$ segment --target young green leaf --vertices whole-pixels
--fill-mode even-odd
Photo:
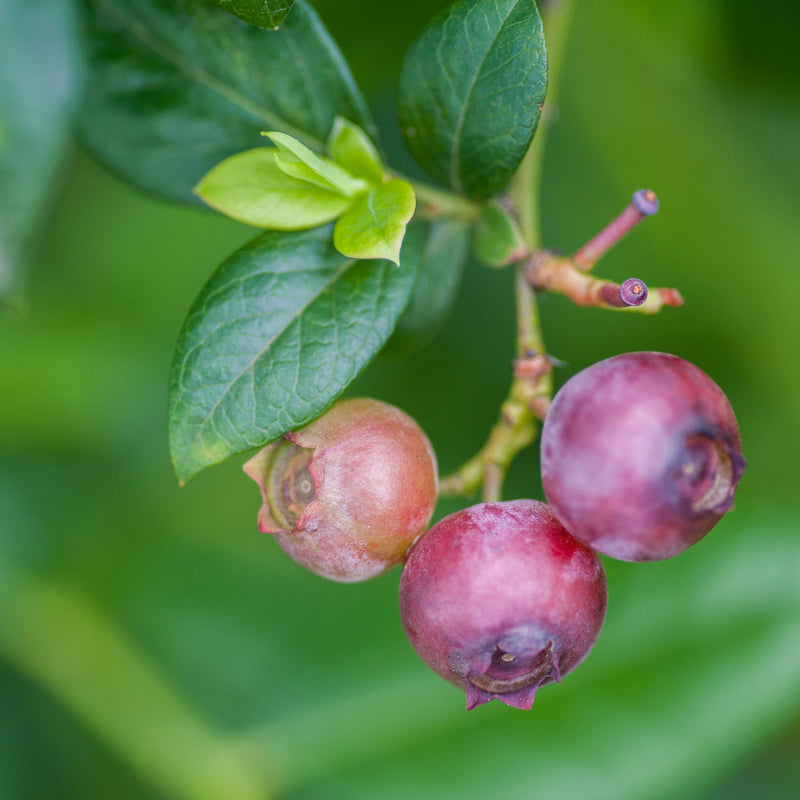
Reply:
[[[368,187],[364,181],[354,177],[346,170],[330,159],[318,155],[293,137],[279,132],[263,132],[277,147],[275,158],[276,165],[286,174],[296,178],[342,194],[351,197],[365,191]]]
[[[455,301],[468,254],[469,238],[469,226],[465,221],[456,219],[443,219],[427,223],[412,222],[409,228],[409,235],[418,226],[427,228],[427,236],[411,298],[390,339],[380,355],[391,357],[404,356],[430,342],[439,332]]]
[[[280,25],[292,7],[294,0],[213,0],[219,7],[255,26],[266,29],[277,29]]]
[[[354,175],[362,178],[373,184],[378,183],[382,180],[384,171],[383,163],[377,150],[363,129],[343,118],[337,117],[325,148],[333,160],[347,169]]]
[[[402,133],[413,156],[430,175],[457,191],[478,199],[497,195],[516,170],[529,145],[537,125],[546,90],[546,56],[542,25],[534,0],[460,0],[433,19],[411,47],[404,60],[400,81],[399,110]]]
[[[499,203],[491,202],[484,207],[481,217],[474,230],[472,243],[476,254],[485,264],[495,267],[505,266],[525,256],[528,249],[517,223],[513,216],[506,211]]]
[[[280,169],[275,160],[276,149],[270,148],[257,148],[231,156],[212,169],[194,190],[208,205],[237,220],[258,227],[280,230],[298,230],[318,226],[338,218],[353,201],[342,194],[290,176]]]
[[[360,261],[347,258],[332,248],[330,226],[299,232],[266,232],[229,257],[211,278],[190,311],[177,343],[170,381],[169,435],[172,458],[178,478],[183,482],[202,469],[248,449],[265,444],[317,417],[336,399],[385,343],[410,297],[422,244],[418,236],[409,237],[404,253],[404,269],[397,269],[386,261]]]
[[[366,106],[337,47],[307,2],[297,0],[279,31],[267,31],[245,24],[206,0],[81,0],[86,16],[88,68],[84,107],[79,119],[79,134],[95,155],[137,186],[185,202],[198,202],[192,190],[210,169],[234,153],[264,145],[259,133],[266,128],[284,131],[321,150],[336,117],[344,116],[374,132]]]
[[[400,179],[394,179],[380,184],[358,199],[353,204],[337,221],[334,231],[334,244],[338,251],[350,257],[360,259],[375,258],[388,259],[400,265],[400,250],[406,230],[406,226],[414,214],[415,206],[415,194],[410,184]]]

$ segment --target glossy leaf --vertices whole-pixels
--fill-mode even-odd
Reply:
[[[329,190],[336,191],[351,197],[367,189],[365,182],[354,177],[348,172],[330,159],[318,155],[293,137],[280,132],[265,132],[264,135],[271,139],[276,146],[275,160],[278,167],[286,174]]]
[[[356,200],[353,204],[337,221],[334,231],[334,244],[340,252],[353,258],[375,258],[388,259],[400,264],[400,251],[407,225],[415,211],[415,194],[410,184],[398,178],[380,184]]]
[[[287,175],[275,162],[276,149],[270,148],[256,148],[230,157],[211,170],[196,188],[196,192],[208,205],[237,220],[258,227],[281,230],[299,230],[317,226],[336,219],[353,201],[344,195]]]
[[[475,228],[472,242],[476,255],[487,265],[497,267],[505,266],[523,257],[527,250],[527,246],[516,221],[499,203],[493,202],[487,204],[484,208],[480,219]]]
[[[139,187],[183,201],[196,202],[192,189],[210,169],[230,155],[263,145],[260,132],[266,128],[284,131],[321,150],[337,115],[345,116],[372,130],[369,114],[342,57],[326,30],[305,0],[298,0],[279,31],[265,31],[245,24],[205,0],[82,0],[86,13],[89,65],[88,86],[79,131],[86,144],[101,160]]]
[[[277,29],[291,9],[294,0],[213,0],[219,7],[255,26],[266,29]]]
[[[0,5],[0,304],[17,302],[21,295],[25,270],[42,214],[52,205],[53,181],[67,145],[70,109],[77,85],[74,21],[69,0],[1,0]]]
[[[267,232],[238,251],[223,263],[202,291],[189,314],[178,341],[171,375],[169,429],[173,465],[180,481],[232,455],[266,443],[318,416],[338,397],[387,340],[412,291],[421,241],[410,241],[402,270],[385,261],[355,261],[334,250],[329,226],[297,233]]]
[[[480,199],[497,194],[516,170],[529,145],[537,125],[546,90],[547,68],[542,25],[534,0],[460,0],[433,19],[410,48],[404,60],[400,82],[399,109],[402,132],[409,149],[421,166],[433,177],[457,191]]]
[[[347,120],[340,117],[335,120],[326,148],[330,156],[339,164],[346,168],[354,175],[362,178],[371,183],[378,183],[383,179],[384,168],[379,153],[363,129]]]
[[[447,219],[429,223],[418,223],[428,228],[427,238],[413,292],[409,302],[382,354],[391,357],[405,355],[431,341],[442,327],[455,301],[469,250],[469,228],[465,222],[455,219]],[[417,223],[412,223],[411,230]]]

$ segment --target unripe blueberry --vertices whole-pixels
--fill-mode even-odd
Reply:
[[[315,573],[340,582],[357,582],[376,576],[402,561],[408,549],[426,528],[437,500],[437,468],[434,452],[425,434],[413,419],[395,407],[373,399],[350,399],[339,402],[311,424],[264,448],[243,466],[246,473],[258,483],[264,500],[257,519],[260,532],[274,534],[277,542],[293,559]]]
[[[514,708],[531,709],[537,689],[563,677],[583,661],[599,635],[606,609],[607,588],[604,570],[596,554],[569,536],[547,505],[530,499],[498,503],[483,503],[452,514],[435,525],[410,551],[400,582],[400,615],[406,634],[415,651],[437,674],[466,691],[468,711],[495,698]]]
[[[541,437],[541,471],[544,493],[558,518],[572,535],[588,546],[608,556],[627,561],[654,561],[674,556],[704,537],[732,505],[734,494],[744,468],[739,431],[733,411],[724,393],[702,370],[677,356],[654,352],[639,352],[620,355],[594,364],[571,378],[558,392],[548,412]]]

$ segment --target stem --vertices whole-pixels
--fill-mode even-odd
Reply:
[[[421,216],[430,218],[447,217],[461,219],[470,221],[478,218],[481,213],[481,207],[466,198],[428,184],[410,180],[399,175],[397,175],[411,184],[414,190],[418,205],[418,212]]]
[[[549,129],[556,115],[558,95],[568,34],[575,7],[574,0],[549,0],[549,2],[540,2],[545,29],[548,58],[548,84],[547,95],[538,129],[532,143],[511,183],[510,195],[517,211],[521,231],[531,253],[541,247],[541,215],[540,211],[541,179],[545,148]]]
[[[518,268],[515,277],[516,308],[518,325],[517,356],[521,358],[537,353],[545,352],[535,292],[525,275],[525,268]]]
[[[547,250],[539,250],[528,260],[525,270],[526,279],[536,289],[562,294],[578,306],[590,306],[649,314],[656,314],[665,306],[681,306],[683,300],[678,290],[666,287],[650,289],[641,281],[629,278],[622,286],[615,282],[593,276],[576,268],[571,258],[562,258]],[[639,296],[634,299],[630,294],[631,287],[639,287]]]
[[[455,472],[442,478],[440,484],[440,495],[470,494],[483,484],[483,502],[500,501],[503,480],[510,464],[516,454],[534,441],[538,431],[537,417],[544,419],[552,394],[551,364],[546,357],[538,310],[536,291],[526,276],[524,261],[516,264],[515,285],[517,323],[517,355],[513,380],[507,398],[502,404],[499,417],[482,449]],[[537,133],[511,182],[509,194],[510,203],[516,213],[522,235],[529,252],[535,252],[541,245],[540,202],[543,157],[547,130],[553,119],[552,110],[561,69],[566,38],[574,7],[573,0],[555,0],[548,4],[544,15],[548,47],[548,97]]]
[[[658,212],[658,198],[652,190],[639,190],[633,196],[631,203],[625,208],[623,212],[577,251],[572,257],[572,263],[578,270],[589,271],[602,256],[644,218]]]

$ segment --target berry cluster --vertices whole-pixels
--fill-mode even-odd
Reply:
[[[599,635],[606,611],[607,581],[598,553],[628,561],[652,561],[674,556],[704,537],[730,507],[744,467],[737,421],[725,394],[703,371],[679,357],[655,352],[627,353],[592,365],[569,380],[555,397],[545,417],[541,445],[542,481],[548,504],[533,500],[482,503],[447,516],[425,533],[437,500],[437,469],[433,449],[420,427],[402,411],[374,399],[343,400],[310,425],[261,450],[244,468],[260,486],[264,501],[257,521],[293,559],[314,572],[337,581],[364,581],[404,561],[400,585],[400,617],[411,645],[432,670],[466,691],[468,710],[496,698],[516,708],[530,709],[537,689],[566,675],[585,659]]]

